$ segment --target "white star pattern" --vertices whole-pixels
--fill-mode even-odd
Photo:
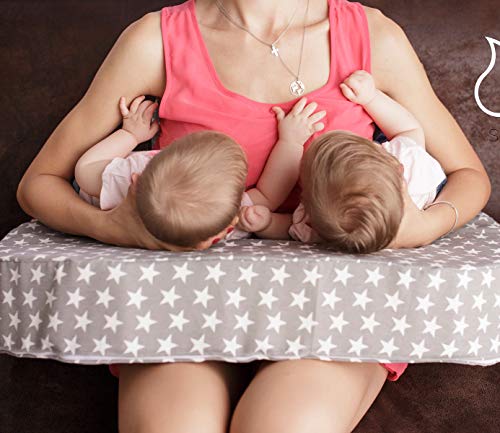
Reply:
[[[80,301],[86,299],[82,296],[80,296],[80,289],[78,288],[73,292],[68,292],[68,295],[69,299],[66,305],[67,306],[74,305],[78,310],[79,308]]]
[[[115,310],[115,313],[111,316],[109,316],[105,314],[104,315],[106,322],[104,329],[111,329],[113,333],[116,333],[117,327],[123,324],[123,322],[118,319],[118,314]]]
[[[220,277],[222,277],[227,274],[226,273],[220,269],[220,264],[219,262],[216,266],[212,266],[208,265],[206,267],[209,273],[205,280],[209,280],[213,279],[217,285],[220,281]]]
[[[318,353],[324,352],[327,356],[329,356],[332,349],[336,348],[337,346],[331,342],[331,336],[329,336],[328,339],[324,340],[318,339],[318,340],[320,344],[320,348],[318,349]]]
[[[310,299],[305,296],[305,289],[301,289],[303,290],[301,292],[297,294],[292,292],[291,295],[293,297],[293,301],[289,304],[289,307],[298,306],[301,311],[302,311],[306,302],[309,302]]]
[[[94,352],[98,352],[101,356],[105,356],[105,352],[110,348],[113,347],[107,343],[107,338],[108,337],[104,336],[99,340],[95,339],[93,339],[95,345]]]
[[[35,269],[31,269],[32,275],[30,282],[36,281],[36,282],[39,286],[41,282],[41,279],[46,275],[42,272],[41,271],[41,265],[40,265]]]
[[[142,288],[138,288],[137,292],[130,292],[132,291],[127,292],[129,296],[129,302],[125,305],[129,306],[130,305],[135,305],[139,311],[141,308],[142,302],[143,302],[148,298],[145,296],[143,296],[142,292]]]
[[[83,280],[86,284],[90,284],[90,278],[96,274],[92,271],[90,263],[86,265],[88,266],[82,267],[77,267],[78,270],[80,274],[78,278],[77,277],[77,282]]]
[[[303,270],[306,275],[306,278],[301,282],[304,283],[309,283],[315,287],[316,287],[317,283],[317,282],[322,276],[322,275],[318,273],[318,266],[316,266],[311,270],[303,269],[305,270]]]
[[[149,310],[146,315],[142,316],[137,315],[136,317],[138,322],[138,324],[136,328],[135,329],[137,330],[144,329],[146,333],[150,333],[150,328],[153,324],[157,323],[157,321],[151,318],[151,313]]]
[[[33,302],[37,299],[34,295],[33,297],[33,289],[32,289],[28,292],[23,292],[24,299],[23,306],[28,304],[31,310],[33,307]]]
[[[98,296],[98,301],[97,299],[96,305],[103,304],[106,309],[109,307],[109,302],[115,299],[114,297],[110,295],[109,291],[110,291],[109,287],[102,291],[97,290],[96,292]]]
[[[209,347],[210,347],[210,344],[206,343],[205,342],[205,335],[203,335],[197,340],[193,338],[190,339],[193,346],[190,351],[193,352],[197,351],[200,355],[204,355],[204,350]],[[169,348],[169,353],[168,353],[170,356],[170,349],[172,348]]]
[[[347,264],[342,270],[335,268],[336,276],[336,277],[333,282],[341,281],[344,286],[347,286],[347,283],[348,279],[353,278],[353,275],[348,272],[348,270],[349,266]]]
[[[207,304],[209,300],[214,298],[213,296],[208,293],[208,286],[203,289],[203,291],[194,290],[194,291],[196,295],[196,299],[193,304],[201,303],[204,307],[205,308],[207,308]]]
[[[2,304],[8,304],[10,308],[12,308],[12,304],[14,300],[15,302],[15,298],[12,293],[13,290],[12,289],[7,292],[8,291],[2,291],[3,297]]]
[[[258,276],[259,274],[255,272],[253,272],[253,263],[246,268],[239,267],[239,270],[241,274],[238,280],[238,282],[240,281],[244,281],[251,286],[253,278]]]
[[[257,346],[255,350],[257,352],[261,352],[265,354],[267,354],[268,351],[274,347],[270,344],[269,343],[269,334],[264,340],[260,340],[256,339],[255,342]]]
[[[188,269],[188,264],[186,261],[181,267],[174,265],[173,266],[175,271],[175,275],[173,276],[173,280],[180,279],[184,283],[186,283],[187,277],[194,274],[193,273],[192,271]]]
[[[239,308],[239,303],[245,300],[246,298],[240,295],[240,287],[233,292],[227,291],[228,296],[229,294],[229,299],[226,303],[225,305],[229,305],[233,304],[238,310]]]
[[[106,280],[107,281],[113,280],[116,284],[120,284],[120,279],[126,275],[128,275],[126,273],[121,270],[121,263],[114,267],[107,266],[109,267],[107,267],[109,274]]]
[[[153,262],[149,267],[145,267],[141,266],[140,267],[142,274],[140,278],[139,277],[139,281],[146,280],[150,283],[148,284],[153,284],[154,278],[159,275],[160,275],[160,272],[157,272],[154,268],[155,264]]]
[[[287,273],[286,274],[286,269],[285,264],[278,269],[272,268],[271,269],[272,273],[273,271],[273,277],[271,278],[271,282],[278,281],[281,286],[285,285],[284,284],[285,279],[290,277],[291,275]]]
[[[235,317],[237,321],[238,322],[234,328],[234,330],[240,329],[241,328],[246,334],[248,331],[248,326],[254,323],[256,323],[248,318],[249,312],[245,312],[245,316],[240,316],[236,314],[235,313]]]
[[[0,350],[15,355],[54,358],[73,363],[202,361],[216,358],[223,361],[252,360],[258,358],[294,359],[304,355],[325,360],[340,359],[352,362],[447,362],[488,365],[498,361],[500,346],[500,225],[484,214],[471,224],[427,246],[411,250],[382,250],[371,255],[345,255],[318,245],[266,240],[244,240],[224,243],[208,250],[178,253],[117,247],[57,232],[33,220],[30,228],[24,223],[0,241],[0,310]]]
[[[222,322],[221,320],[217,319],[216,315],[217,311],[212,311],[214,312],[210,315],[203,314],[205,321],[204,326],[203,324],[202,329],[209,327],[214,333],[216,330],[216,326]]]
[[[300,341],[301,336],[299,336],[293,341],[287,339],[286,342],[288,344],[288,348],[285,353],[291,353],[294,357],[298,358],[300,350],[301,350],[307,347],[303,345],[302,345]]]
[[[158,342],[160,346],[156,353],[160,353],[163,352],[165,353],[169,356],[171,356],[171,350],[178,346],[176,343],[172,342],[172,335],[170,335],[165,339],[157,339]]]
[[[174,308],[174,304],[176,300],[181,298],[181,296],[177,295],[175,292],[175,286],[173,286],[170,290],[166,291],[162,290],[161,291],[163,298],[160,305],[167,303],[171,306],[170,307]]]
[[[378,283],[380,280],[385,278],[384,276],[380,274],[379,267],[377,267],[374,271],[367,269],[366,272],[368,273],[368,277],[365,281],[365,285],[367,283],[371,283],[376,287],[378,287]]]

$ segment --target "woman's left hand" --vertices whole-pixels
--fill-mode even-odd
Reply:
[[[419,247],[430,243],[427,231],[429,226],[428,215],[425,211],[419,209],[410,197],[405,182],[404,184],[403,190],[404,208],[404,213],[397,233],[395,237],[387,247],[392,249],[411,248]]]

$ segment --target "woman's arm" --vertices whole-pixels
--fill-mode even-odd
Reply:
[[[403,31],[399,26],[376,9],[365,8],[369,25],[372,53],[372,71],[377,87],[402,105],[415,116],[424,129],[427,151],[440,163],[448,177],[448,181],[439,195],[439,200],[451,201],[458,208],[459,216],[457,227],[464,225],[482,210],[490,197],[491,187],[488,176],[480,160],[457,123],[435,94],[432,88],[423,66]],[[415,231],[396,242],[399,246],[408,247],[428,244],[446,233],[453,226],[454,212],[449,206],[440,205],[421,212],[421,225],[415,227]]]
[[[161,244],[148,233],[137,218],[130,217],[122,205],[111,211],[104,212],[82,201],[72,188],[69,182],[73,175],[76,162],[85,151],[111,133],[122,120],[116,103],[122,95],[128,100],[146,94],[158,96],[162,94],[165,84],[164,64],[159,12],[148,14],[128,27],[120,36],[101,66],[88,90],[80,102],[70,111],[53,132],[25,173],[18,187],[17,196],[20,205],[26,212],[54,229],[73,234],[88,236],[106,242],[120,245],[139,246],[150,248],[163,248]]]

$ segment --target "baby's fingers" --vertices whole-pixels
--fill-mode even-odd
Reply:
[[[276,115],[278,121],[279,121],[283,120],[285,116],[285,112],[279,107],[273,107],[272,109]]]
[[[316,132],[323,130],[325,127],[324,123],[320,122],[313,124],[311,128],[313,131],[313,133]]]
[[[158,103],[154,102],[155,103],[151,103],[144,111],[142,115],[144,119],[151,121],[152,118],[154,113],[158,106]]]
[[[326,116],[326,111],[323,110],[323,111],[318,112],[309,117],[310,124],[316,123],[316,122],[320,120]]]
[[[303,109],[302,114],[306,116],[307,117],[311,116],[317,108],[318,106],[319,105],[315,102],[313,102],[309,104]]]
[[[135,113],[136,113],[138,108],[141,103],[145,98],[144,94],[134,99],[130,107],[130,112]]]
[[[291,111],[292,115],[296,115],[300,114],[306,105],[307,103],[307,98],[303,97],[295,104]]]
[[[130,113],[127,107],[125,97],[121,97],[119,101],[119,107],[122,117],[127,117],[129,114]]]
[[[356,98],[356,95],[351,88],[344,83],[341,83],[340,86],[342,92],[347,99],[352,100]]]

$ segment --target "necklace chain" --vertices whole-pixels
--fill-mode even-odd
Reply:
[[[263,40],[252,32],[251,30],[235,20],[219,0],[214,0],[221,14],[230,22],[237,27],[246,32],[259,42],[271,48],[271,54],[279,58],[280,61],[284,67],[295,79],[290,85],[290,91],[293,95],[298,96],[302,95],[306,89],[299,77],[301,68],[304,46],[306,23],[307,25],[307,18],[309,6],[309,0],[307,0],[303,23],[303,28],[300,53],[299,62],[297,73],[294,73],[283,60],[276,45],[279,42],[291,25],[297,12],[299,6],[300,0],[299,0],[290,20],[284,29],[273,43],[269,43]]]
[[[235,20],[229,12],[221,2],[220,0],[215,0],[217,6],[219,10],[226,19],[239,28],[243,30],[249,34],[254,38],[263,44],[271,48],[271,53],[276,56],[279,55],[277,50],[276,45],[282,38],[288,30],[292,24],[299,7],[300,0],[297,1],[296,7],[288,23],[278,36],[274,42],[270,43],[265,41],[255,34],[247,27]]]

